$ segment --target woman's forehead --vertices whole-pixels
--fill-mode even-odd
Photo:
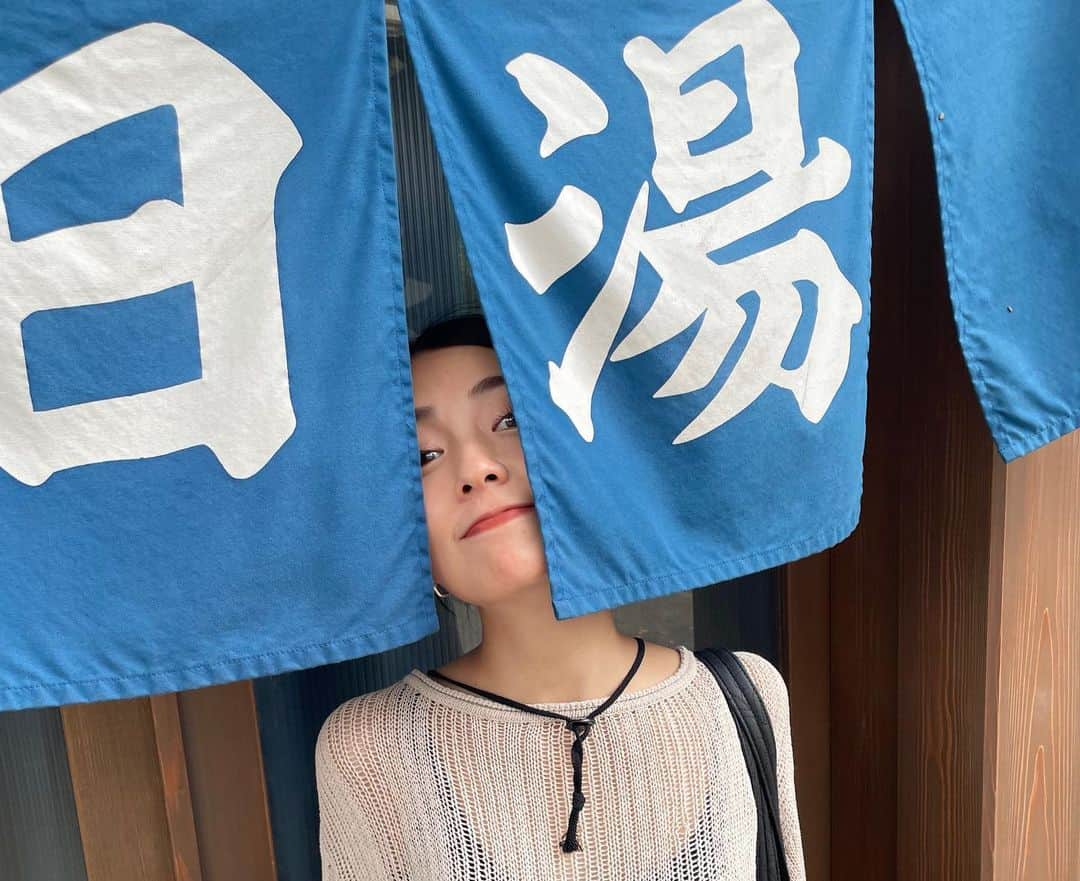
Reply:
[[[466,400],[471,397],[477,397],[475,391],[477,384],[491,376],[501,376],[501,370],[495,351],[489,347],[464,345],[420,352],[412,358],[412,366],[414,391],[417,407],[454,399]]]

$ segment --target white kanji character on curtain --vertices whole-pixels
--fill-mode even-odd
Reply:
[[[204,43],[172,26],[148,22],[96,40],[0,93],[0,182],[59,144],[155,106],[170,105],[176,111],[184,204],[162,199],[150,201],[126,218],[76,226],[13,242],[0,198],[0,464],[14,479],[37,487],[59,469],[100,462],[151,457],[206,443],[232,477],[247,478],[260,470],[291,435],[296,424],[290,396],[277,266],[274,201],[279,178],[302,144],[290,117],[243,72]],[[32,405],[20,327],[23,319],[36,311],[127,299],[192,281],[199,325],[201,378],[165,388],[36,412]]]
[[[786,241],[723,265],[707,255],[769,227],[809,203],[835,197],[849,182],[850,156],[841,144],[819,137],[816,154],[806,165],[795,68],[800,44],[785,18],[766,0],[742,0],[696,26],[666,54],[643,35],[625,45],[623,58],[646,92],[656,152],[652,172],[655,183],[678,214],[692,201],[765,172],[768,181],[717,209],[660,228],[644,229],[650,184],[641,184],[608,279],[572,334],[560,364],[549,363],[551,397],[587,442],[594,438],[590,404],[604,362],[637,356],[683,331],[704,313],[703,324],[671,377],[654,394],[655,398],[703,389],[714,377],[748,318],[736,300],[753,290],[761,302],[747,343],[719,392],[672,442],[681,444],[711,432],[750,405],[771,384],[790,389],[805,419],[817,423],[827,410],[848,370],[851,327],[862,318],[862,299],[838,267],[827,242],[804,228]],[[568,185],[550,211],[530,224],[506,224],[508,247],[515,266],[540,294],[587,256],[600,238],[603,212],[593,196]],[[737,96],[728,85],[714,79],[685,94],[679,90],[689,77],[738,45],[742,50],[751,129],[744,137],[694,156],[688,146],[719,126],[735,107]],[[642,255],[661,277],[661,288],[649,311],[612,352],[611,348],[628,306]],[[806,356],[799,368],[785,369],[781,364],[803,312],[797,281],[811,282],[817,289],[816,317]],[[593,124],[572,122],[577,108],[595,107],[593,90],[582,84],[543,104],[560,108],[559,131],[589,134]],[[525,80],[517,67],[523,92],[539,107],[543,78]]]

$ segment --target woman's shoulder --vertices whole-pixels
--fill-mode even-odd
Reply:
[[[789,701],[787,685],[781,673],[771,661],[761,655],[745,651],[732,652],[742,663],[759,694],[771,719],[775,721],[780,721],[786,725],[788,721]]]
[[[351,765],[359,763],[367,764],[367,760],[377,755],[378,751],[400,734],[405,715],[402,711],[402,699],[406,693],[405,676],[388,686],[352,697],[342,702],[330,712],[321,725],[317,738],[316,751],[317,761],[325,761],[332,757],[339,765],[344,759]]]
[[[780,689],[786,692],[786,683],[780,671],[770,660],[763,656],[752,652],[739,650],[732,652],[742,663],[751,677],[759,688],[764,687],[770,690]]]
[[[731,652],[741,663],[759,695],[774,726],[786,727],[789,723],[789,700],[787,686],[782,674],[770,660],[763,656],[752,652],[739,650]],[[716,693],[721,693],[717,684]],[[726,706],[726,702],[721,699],[721,704]]]

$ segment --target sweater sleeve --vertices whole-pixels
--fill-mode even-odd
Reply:
[[[790,724],[788,690],[780,672],[765,658],[756,654],[740,651],[734,653],[742,662],[761,695],[772,726],[776,748],[778,796],[781,827],[781,831],[790,881],[805,881],[805,867],[795,789],[793,753]]]
[[[342,744],[349,741],[342,736],[341,711],[334,711],[323,724],[317,739],[315,754],[315,771],[319,811],[319,845],[323,881],[397,881],[401,877],[392,873],[384,856],[384,844],[375,833],[371,821],[342,770]]]

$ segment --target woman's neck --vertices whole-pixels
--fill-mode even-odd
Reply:
[[[617,631],[611,609],[560,620],[555,619],[547,580],[534,590],[523,591],[499,605],[478,607],[484,636],[478,646],[438,671],[462,682],[528,704],[583,700],[608,696],[617,688],[631,667],[638,651],[636,640]],[[678,667],[679,657],[675,650],[647,642],[642,663],[623,693],[641,690],[673,673]]]

